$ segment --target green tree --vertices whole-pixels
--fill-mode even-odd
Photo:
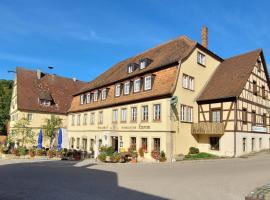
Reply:
[[[0,80],[0,131],[2,132],[6,132],[6,125],[9,119],[9,112],[11,100],[12,91],[13,81],[9,80]]]
[[[33,132],[31,127],[29,127],[30,123],[28,119],[26,118],[21,118],[14,126],[14,127],[8,136],[8,139],[13,142],[15,142],[16,141],[21,143],[21,146],[25,146],[27,144],[34,144],[35,141],[34,136],[35,136],[34,132]]]
[[[43,126],[44,131],[46,136],[50,139],[50,148],[54,147],[53,146],[53,142],[57,135],[57,131],[61,128],[62,124],[62,120],[61,118],[54,115],[52,115],[51,118],[49,118],[45,119],[45,124]]]

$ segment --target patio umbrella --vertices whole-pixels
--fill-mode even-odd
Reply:
[[[58,135],[58,145],[57,146],[58,150],[61,150],[62,146],[62,130],[60,127]]]
[[[38,136],[38,144],[37,148],[41,149],[42,147],[42,141],[43,139],[42,130],[41,128]]]

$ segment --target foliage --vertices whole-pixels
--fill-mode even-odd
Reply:
[[[186,160],[190,160],[203,159],[212,159],[219,158],[218,156],[211,154],[203,152],[196,154],[190,154],[186,155],[184,159]]]
[[[98,158],[101,162],[105,162],[106,160],[106,153],[102,152],[98,155]]]
[[[190,147],[189,150],[189,154],[198,154],[199,153],[199,149],[195,147]]]
[[[160,156],[160,152],[157,150],[153,150],[151,153],[152,158],[156,160],[159,160]]]
[[[12,149],[11,153],[14,155],[19,156],[20,155],[18,149],[14,149],[16,148]]]
[[[27,148],[25,147],[20,147],[18,148],[19,154],[19,155],[23,156],[27,154]]]
[[[44,154],[44,150],[42,149],[36,149],[36,155],[41,156],[45,155]]]
[[[49,149],[47,152],[47,156],[50,158],[51,158],[55,155],[55,151],[53,149]]]
[[[110,157],[111,162],[115,163],[120,161],[120,157],[121,158],[119,153],[115,153],[117,152],[113,153]]]
[[[160,162],[165,162],[167,160],[166,155],[164,151],[161,151],[159,159]]]
[[[136,151],[136,146],[135,145],[131,145],[129,149],[128,150],[128,151],[130,154],[132,158],[137,158],[138,156],[137,149]]]
[[[61,157],[65,155],[65,150],[63,149],[61,150],[59,150],[55,152],[55,153],[57,157]]]
[[[27,144],[33,144],[35,140],[34,139],[34,132],[33,132],[31,127],[29,126],[30,124],[29,120],[27,118],[23,118],[16,122],[16,123],[14,126],[14,127],[11,132],[8,136],[9,141],[15,142],[16,141],[21,143],[21,146],[25,146]]]
[[[113,147],[108,147],[105,151],[106,155],[108,156],[112,156],[113,155],[115,151]]]
[[[141,158],[142,157],[143,159],[144,155],[144,150],[142,146],[141,148],[139,148],[138,152]]]
[[[50,148],[54,147],[53,146],[53,142],[57,135],[57,131],[61,128],[62,124],[62,119],[60,117],[53,115],[52,114],[51,118],[49,118],[45,119],[45,124],[43,126],[44,132],[45,130],[45,134],[50,140]]]
[[[11,100],[12,91],[13,81],[7,80],[0,80],[0,132],[2,132],[6,133],[7,129],[7,126],[6,126],[9,119],[9,112]]]
[[[30,157],[34,157],[35,155],[35,151],[37,151],[33,148],[31,148],[31,150],[30,148],[28,152]]]

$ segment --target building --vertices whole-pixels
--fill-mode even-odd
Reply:
[[[72,99],[72,94],[87,84],[75,79],[70,79],[58,76],[51,74],[44,73],[39,70],[35,71],[17,67],[15,76],[10,109],[10,132],[14,128],[14,124],[20,119],[24,117],[30,121],[30,125],[34,132],[37,134],[42,126],[45,122],[45,119],[49,118],[53,115],[57,116],[63,119],[63,129],[65,130],[67,127],[67,112],[70,106]],[[44,141],[44,146],[48,145],[46,138]]]

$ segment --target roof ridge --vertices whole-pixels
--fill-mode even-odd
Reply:
[[[225,61],[237,58],[243,56],[253,53],[257,52],[258,54],[262,52],[262,48],[259,48],[257,49],[243,53],[229,57],[224,59],[224,61]]]

